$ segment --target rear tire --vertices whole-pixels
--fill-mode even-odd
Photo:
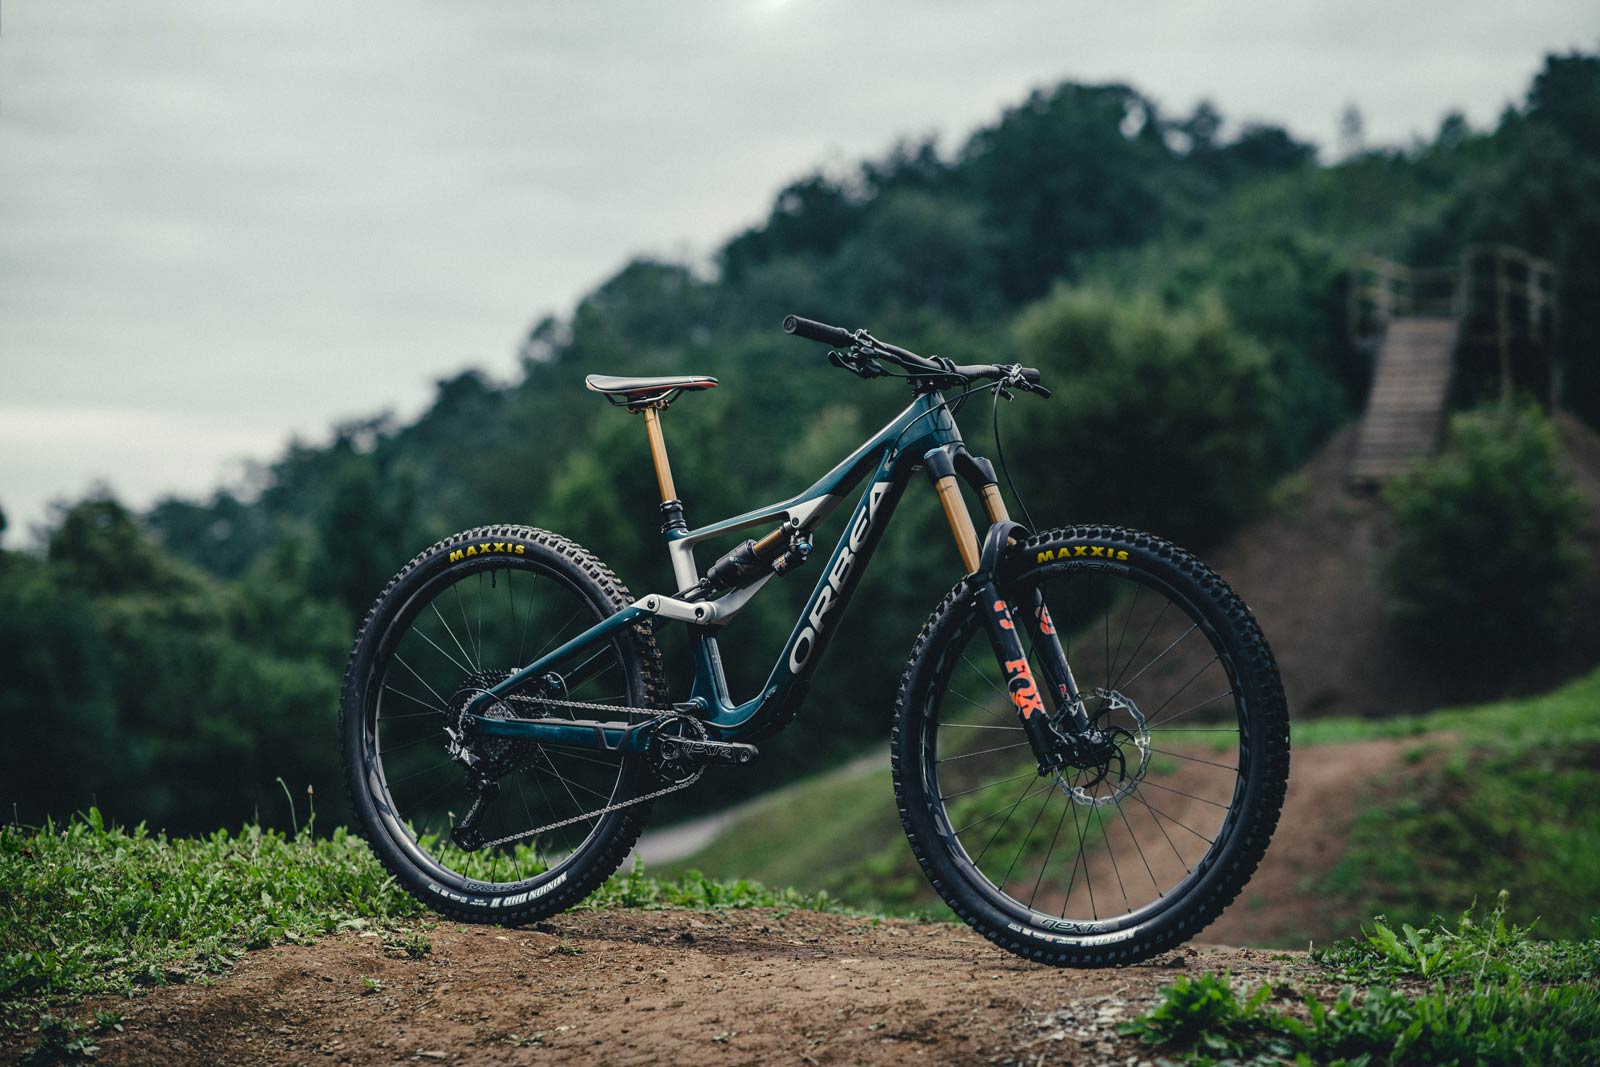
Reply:
[[[1190,553],[1149,535],[1121,528],[1088,526],[1049,531],[1013,548],[1000,568],[1001,590],[1013,605],[1030,603],[1033,589],[1042,592],[1091,717],[1122,730],[1119,758],[1101,767],[1042,777],[1005,693],[1005,683],[979,620],[973,590],[964,582],[952,591],[923,627],[902,678],[891,738],[896,801],[912,849],[932,886],[962,919],[1007,951],[1048,964],[1087,967],[1140,961],[1191,938],[1216,918],[1250,878],[1264,854],[1283,805],[1289,762],[1288,712],[1274,658],[1250,610],[1226,584]]]
[[[453,846],[449,831],[472,801],[464,767],[450,758],[446,730],[466,694],[526,663],[632,602],[628,591],[604,564],[572,540],[521,525],[477,528],[452,536],[417,556],[392,579],[369,611],[353,647],[343,686],[340,727],[347,788],[361,830],[377,858],[410,893],[444,917],[470,922],[521,923],[555,914],[582,900],[622,864],[647,821],[650,803],[639,803],[519,842],[467,852]],[[483,742],[501,787],[483,822],[484,837],[491,841],[641,795],[657,785],[639,757],[518,742]],[[649,621],[621,631],[600,650],[602,671],[563,697],[618,706],[617,714],[582,711],[571,718],[627,718],[629,709],[655,709],[663,689],[662,666]]]

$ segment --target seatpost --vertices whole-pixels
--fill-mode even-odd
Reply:
[[[682,530],[688,529],[683,514],[683,505],[677,496],[660,422],[659,409],[654,406],[647,406],[640,409],[645,421],[648,442],[662,500],[661,509],[665,517],[663,531]]]

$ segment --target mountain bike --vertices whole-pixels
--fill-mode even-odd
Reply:
[[[920,471],[933,485],[953,537],[962,572],[917,636],[900,680],[890,739],[894,794],[909,846],[932,888],[966,922],[1005,950],[1051,965],[1094,966],[1139,961],[1194,936],[1233,900],[1262,859],[1282,807],[1289,765],[1288,713],[1274,658],[1250,610],[1224,582],[1189,552],[1150,534],[1105,524],[1034,531],[1011,519],[992,463],[967,450],[955,417],[966,396],[992,392],[998,453],[999,401],[1021,392],[1050,397],[1036,370],[1013,364],[961,365],[793,315],[783,330],[830,347],[829,362],[862,378],[900,377],[911,387],[911,404],[808,488],[792,497],[707,526],[689,528],[669,464],[661,417],[677,398],[718,385],[710,376],[587,377],[587,387],[642,418],[661,496],[662,531],[677,590],[634,597],[599,558],[564,536],[527,526],[485,526],[450,537],[418,555],[389,582],[362,623],[344,679],[339,727],[349,792],[367,842],[398,881],[437,913],[456,920],[516,924],[543,918],[580,902],[619,867],[638,839],[655,800],[692,786],[709,767],[748,767],[761,741],[792,722],[904,492]],[[861,486],[805,606],[759,692],[740,701],[730,695],[717,639],[764,586],[807,566],[814,533]],[[693,668],[687,691],[669,690],[654,627],[682,623]],[[694,551],[706,541],[760,528],[701,572]],[[976,530],[962,484],[981,502],[986,527]]]

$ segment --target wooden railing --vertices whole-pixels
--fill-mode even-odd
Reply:
[[[1560,404],[1560,367],[1551,357],[1558,324],[1555,268],[1550,262],[1509,245],[1479,244],[1465,248],[1456,267],[1413,267],[1373,255],[1364,256],[1352,272],[1348,303],[1348,331],[1355,342],[1374,351],[1391,319],[1403,317],[1455,318],[1460,326],[1460,346],[1493,347],[1498,358],[1501,396],[1509,401],[1517,375],[1514,366],[1520,352],[1533,348],[1548,362],[1548,400],[1552,408]]]

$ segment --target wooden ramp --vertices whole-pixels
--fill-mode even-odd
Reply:
[[[1416,460],[1433,455],[1440,441],[1459,327],[1454,317],[1391,317],[1377,354],[1374,382],[1359,430],[1349,472],[1349,483],[1356,487],[1372,487],[1400,472]]]

